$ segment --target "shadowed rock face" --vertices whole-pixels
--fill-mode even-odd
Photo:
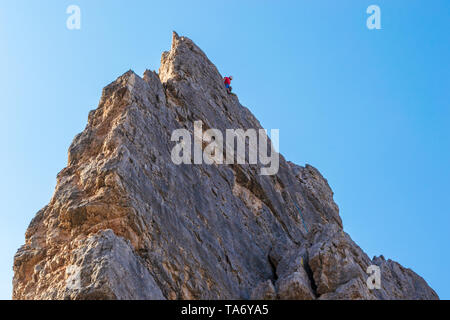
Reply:
[[[68,166],[58,174],[56,190],[49,204],[36,214],[26,233],[26,243],[17,252],[14,263],[13,298],[18,299],[313,299],[438,299],[436,293],[414,272],[382,257],[371,260],[344,232],[337,205],[333,202],[333,193],[327,182],[317,170],[311,166],[301,167],[286,161],[281,155],[279,173],[273,176],[259,176],[260,165],[175,165],[171,160],[173,130],[183,128],[193,132],[193,121],[202,120],[204,129],[261,129],[258,121],[234,96],[226,93],[218,70],[192,41],[174,33],[171,51],[163,53],[159,74],[147,70],[142,78],[130,70],[104,89],[98,108],[90,112],[86,129],[75,138],[69,150]],[[366,284],[368,265],[380,265],[382,278],[380,290],[369,290]],[[303,222],[296,206],[302,209]]]

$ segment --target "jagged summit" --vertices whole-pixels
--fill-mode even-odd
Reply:
[[[76,137],[69,149],[68,166],[58,174],[55,192],[49,204],[37,213],[27,230],[25,243],[17,252],[14,263],[13,298],[18,299],[249,299],[436,299],[436,295],[423,279],[410,270],[382,257],[372,260],[344,233],[338,207],[333,200],[333,192],[318,170],[311,166],[299,167],[280,156],[279,169],[277,175],[265,176],[258,173],[261,165],[242,165],[174,164],[170,157],[174,143],[170,137],[174,130],[184,128],[193,133],[194,121],[202,121],[204,128],[231,129],[261,129],[261,125],[248,109],[242,106],[236,96],[228,94],[223,86],[222,77],[215,66],[192,40],[174,33],[171,50],[162,54],[161,65],[158,73],[147,70],[141,78],[130,70],[104,89],[98,108],[90,112],[86,129]],[[378,265],[382,272],[381,290],[369,290],[366,284],[368,265]]]

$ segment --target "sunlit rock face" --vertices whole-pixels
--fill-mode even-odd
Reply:
[[[286,161],[280,154],[278,174],[260,175],[261,164],[174,164],[170,156],[175,143],[171,139],[172,131],[183,128],[193,133],[194,121],[202,121],[204,129],[262,129],[260,123],[239,101],[237,96],[226,92],[218,69],[191,40],[174,33],[171,50],[163,53],[159,72],[146,71],[142,78],[130,70],[104,89],[98,108],[90,112],[86,129],[75,138],[69,150],[68,166],[58,174],[56,190],[48,205],[36,214],[26,233],[26,242],[17,252],[14,262],[13,297],[19,299],[438,299],[436,293],[414,272],[382,257],[372,260],[344,233],[338,207],[333,200],[333,192],[318,170],[310,166],[302,167]],[[368,289],[366,269],[371,265],[379,266],[381,271],[381,289]]]

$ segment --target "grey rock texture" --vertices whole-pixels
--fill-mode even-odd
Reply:
[[[122,299],[126,300],[135,299],[143,300],[147,299],[156,300],[163,300],[165,299],[160,289],[144,264],[142,258],[136,255],[130,243],[122,238],[116,236],[112,230],[101,231],[94,235],[89,236],[86,240],[82,240],[79,247],[73,253],[74,259],[73,263],[66,268],[66,290],[64,293],[64,299]]]
[[[142,78],[130,70],[104,89],[98,108],[90,112],[86,129],[75,138],[70,148],[67,167],[58,174],[55,192],[49,204],[36,214],[27,231],[25,244],[17,251],[14,262],[13,299],[347,299],[438,299],[437,295],[418,275],[394,262],[378,258],[371,260],[344,232],[337,205],[333,202],[333,193],[327,182],[313,166],[301,167],[286,161],[280,154],[280,170],[275,176],[259,176],[261,165],[175,165],[171,160],[173,130],[183,128],[193,132],[193,121],[203,120],[203,129],[260,129],[261,125],[248,109],[240,104],[237,96],[227,94],[218,70],[191,40],[174,33],[171,50],[163,53],[159,72],[146,71]],[[379,265],[382,272],[382,289],[370,291],[366,284],[368,265]],[[302,209],[303,222],[296,206]]]

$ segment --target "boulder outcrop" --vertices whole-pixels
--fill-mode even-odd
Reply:
[[[312,166],[301,167],[287,161],[280,155],[279,170],[276,175],[259,175],[260,164],[174,164],[171,158],[173,130],[184,128],[193,133],[194,121],[202,121],[204,129],[262,129],[261,125],[248,109],[240,104],[237,96],[226,92],[221,75],[202,50],[189,39],[174,33],[171,50],[163,53],[159,72],[146,71],[142,78],[130,70],[104,89],[98,108],[90,112],[85,130],[75,137],[69,151],[67,167],[58,174],[55,192],[48,205],[37,213],[27,230],[25,243],[16,253],[14,263],[13,299],[438,299],[437,295],[420,276],[394,262],[381,257],[371,260],[344,231],[338,208],[333,199],[333,193],[325,178]],[[371,265],[379,266],[381,271],[381,288],[370,290],[367,285],[367,268]]]

